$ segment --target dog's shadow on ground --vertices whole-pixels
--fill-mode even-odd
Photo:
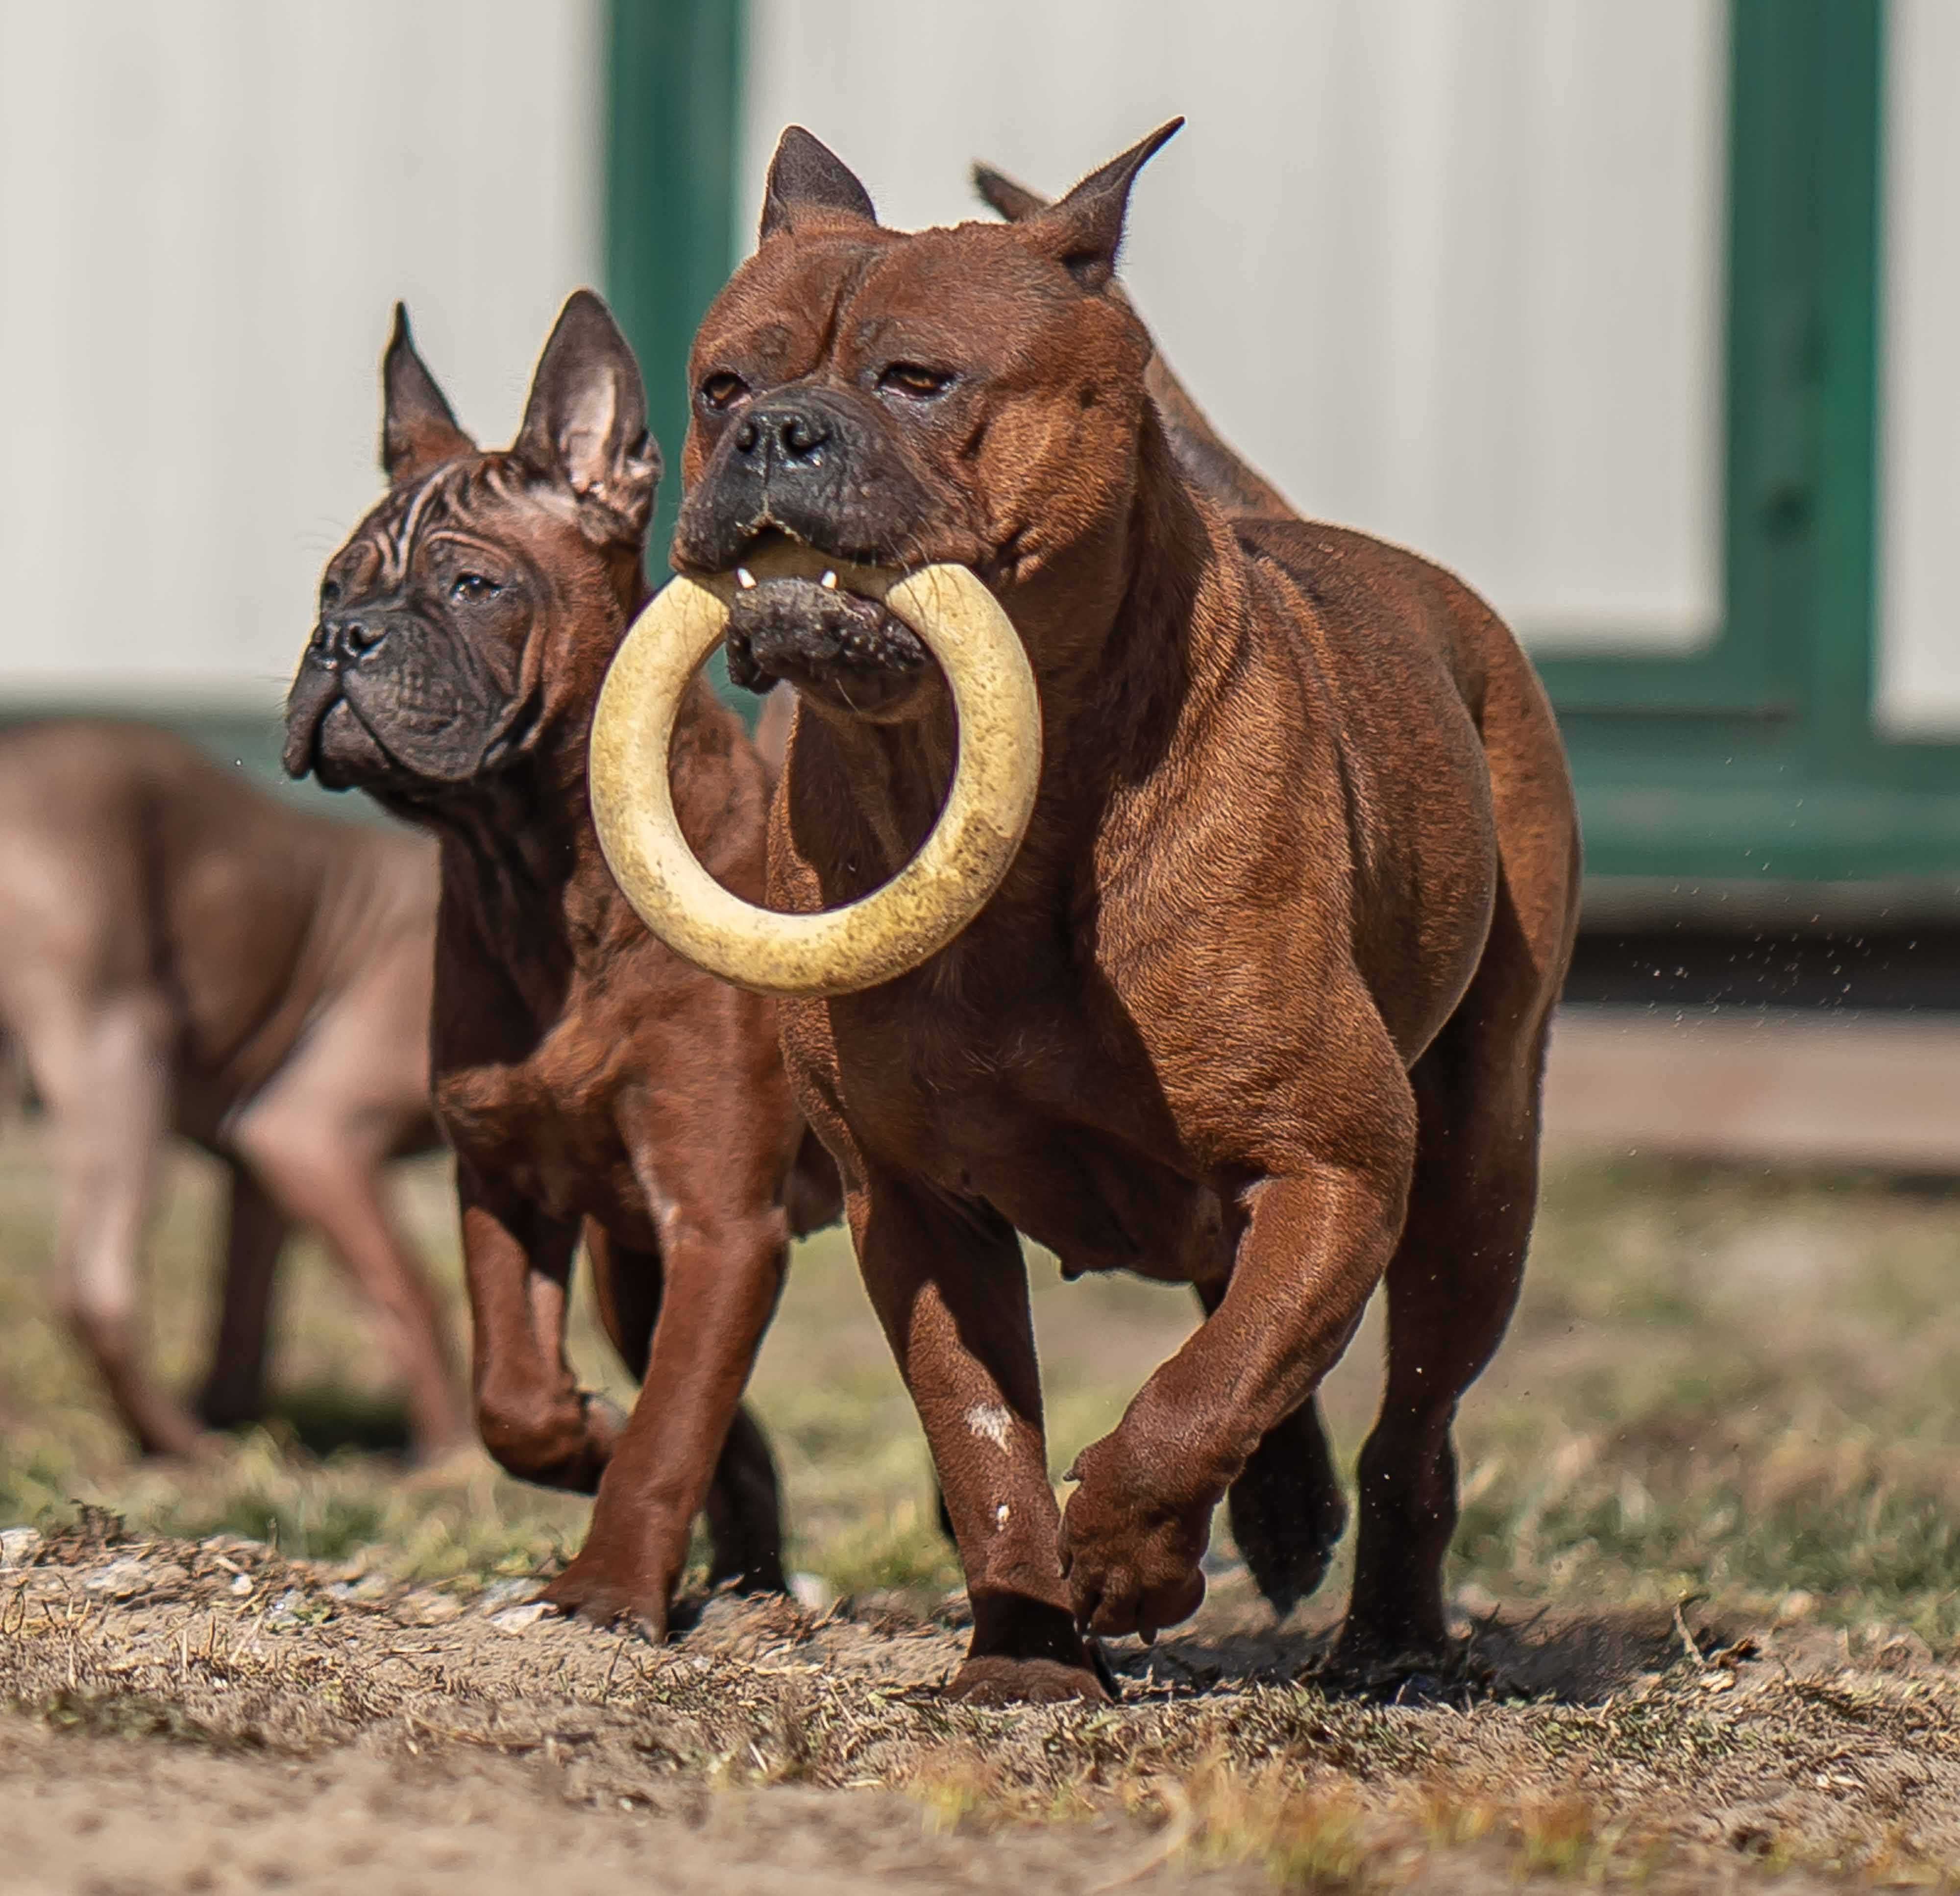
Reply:
[[[363,1398],[360,1394],[324,1384],[280,1391],[271,1401],[264,1424],[277,1438],[320,1460],[342,1451],[406,1458],[412,1444],[406,1410],[397,1402]]]
[[[1195,1693],[1234,1684],[1314,1683],[1335,1696],[1404,1704],[1464,1704],[1500,1700],[1548,1700],[1576,1705],[1597,1705],[1666,1671],[1688,1656],[1682,1628],[1665,1610],[1547,1612],[1520,1608],[1501,1609],[1471,1622],[1458,1617],[1452,1653],[1443,1666],[1430,1670],[1391,1669],[1363,1680],[1341,1677],[1327,1670],[1336,1628],[1333,1621],[1255,1624],[1257,1608],[1233,1614],[1230,1624],[1163,1637],[1150,1649],[1128,1640],[1111,1646],[1107,1656],[1125,1684]],[[1699,1653],[1729,1643],[1720,1630],[1704,1628],[1688,1635]]]

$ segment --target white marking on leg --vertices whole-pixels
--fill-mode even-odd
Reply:
[[[965,1421],[975,1436],[990,1441],[1004,1452],[1007,1448],[1012,1418],[1010,1412],[1004,1406],[982,1403],[975,1405],[966,1413]]]

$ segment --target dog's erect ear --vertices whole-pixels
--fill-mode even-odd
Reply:
[[[1049,208],[1052,202],[978,161],[972,170],[972,183],[980,199],[1008,222],[1022,222]]]
[[[1141,167],[1185,122],[1181,117],[1172,120],[1088,176],[1055,203],[1015,221],[1017,231],[1041,253],[1061,263],[1087,290],[1102,290],[1113,274],[1132,183]],[[1031,199],[1032,195],[1008,185],[1008,190]]]
[[[791,125],[783,132],[769,167],[758,240],[764,242],[774,235],[823,222],[876,222],[875,207],[861,183],[829,149],[801,126]]]
[[[582,288],[568,299],[540,358],[512,453],[536,474],[568,485],[581,501],[581,521],[590,536],[601,541],[644,539],[661,468],[661,455],[648,432],[646,398],[639,366],[606,307],[594,293]]]
[[[384,407],[380,457],[383,470],[392,485],[416,479],[441,463],[476,450],[476,444],[460,429],[446,399],[413,346],[405,304],[396,303],[393,327],[383,362]]]

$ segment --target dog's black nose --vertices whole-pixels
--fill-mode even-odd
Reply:
[[[380,644],[386,634],[386,625],[378,619],[351,613],[322,619],[316,641],[324,656],[332,660],[356,661]]]
[[[738,425],[733,441],[737,450],[743,458],[758,463],[771,463],[785,471],[816,468],[822,464],[825,449],[834,437],[833,421],[813,403],[791,401],[768,405],[751,411]]]

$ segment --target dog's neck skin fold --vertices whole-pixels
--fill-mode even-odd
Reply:
[[[1221,530],[1178,470],[1153,408],[1147,406],[1139,434],[1136,473],[1125,508],[1106,529],[1002,595],[1028,649],[1036,673],[1044,724],[1042,786],[1035,819],[1004,894],[1010,900],[1039,902],[1074,874],[1112,797],[1150,778],[1211,701],[1206,679],[1230,662],[1230,654],[1196,649],[1207,625],[1245,635],[1237,614],[1198,609],[1207,594],[1223,600],[1242,583],[1233,571]],[[865,831],[855,848],[825,848],[823,838],[810,837],[854,895],[884,881],[915,853],[938,816],[952,775],[956,743],[953,714],[943,692],[921,717],[894,724],[855,720],[821,709],[801,718],[790,766],[790,794],[797,795],[797,752],[848,784]],[[1081,610],[1084,595],[1108,603],[1100,611]]]
[[[467,924],[485,953],[504,966],[537,1020],[555,1018],[574,969],[639,931],[639,924],[612,879],[590,823],[584,820],[593,697],[584,692],[543,711],[520,755],[504,767],[429,800],[402,805],[405,813],[436,831],[441,841],[445,916]],[[566,631],[587,651],[610,654],[651,595],[637,551],[632,556],[619,553],[603,623],[592,623],[589,609],[566,600],[532,638],[564,641]],[[527,953],[505,952],[515,942],[527,944]]]

